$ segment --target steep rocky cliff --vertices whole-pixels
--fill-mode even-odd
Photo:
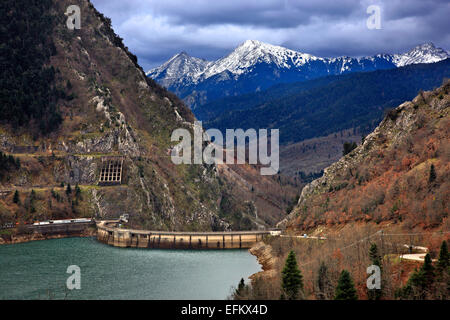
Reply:
[[[279,224],[294,230],[304,230],[327,226],[336,226],[356,221],[372,222],[379,224],[398,224],[405,228],[433,228],[440,227],[449,230],[448,220],[450,197],[449,173],[450,165],[450,82],[446,81],[440,88],[430,92],[422,92],[412,101],[404,103],[387,113],[384,119],[374,131],[366,137],[361,145],[324,170],[324,175],[303,188],[297,205],[288,217]]]
[[[175,96],[147,77],[137,62],[137,58],[127,49],[111,27],[111,21],[98,12],[88,0],[58,0],[30,1],[23,0],[9,3],[9,9],[3,12],[11,30],[17,30],[19,36],[25,39],[33,39],[35,32],[25,20],[42,22],[42,39],[19,50],[20,41],[7,43],[17,65],[8,65],[19,82],[27,80],[26,60],[32,55],[44,58],[36,59],[43,66],[35,66],[39,72],[49,70],[48,86],[42,86],[39,93],[46,97],[51,96],[52,108],[36,108],[36,112],[29,114],[27,104],[13,99],[14,83],[8,97],[2,91],[2,101],[7,99],[26,117],[0,116],[0,150],[18,160],[19,166],[5,168],[0,180],[0,222],[28,222],[53,218],[66,218],[76,216],[117,217],[125,212],[131,216],[130,222],[133,227],[179,230],[197,230],[255,228],[255,213],[239,202],[228,191],[238,188],[226,176],[220,175],[216,167],[203,165],[175,165],[171,162],[169,152],[174,143],[170,141],[171,132],[178,127],[192,130],[193,116],[189,109]],[[116,186],[98,186],[102,160],[105,156],[120,156],[124,158],[123,184]],[[65,11],[73,4],[80,6],[81,29],[67,29]],[[39,95],[34,86],[23,86],[23,95],[32,98]],[[234,212],[224,212],[220,209],[225,194]],[[246,224],[239,223],[246,216]],[[47,46],[53,50],[42,51]],[[66,189],[70,182],[72,191]],[[283,212],[282,205],[277,215]]]

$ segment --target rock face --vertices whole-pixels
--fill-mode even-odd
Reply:
[[[256,256],[259,263],[262,267],[263,271],[257,273],[251,276],[253,280],[255,277],[266,278],[271,278],[276,276],[276,266],[278,262],[278,258],[272,253],[272,247],[264,242],[258,242],[249,250],[252,255]]]
[[[447,224],[449,189],[449,157],[448,148],[450,140],[449,126],[450,122],[450,82],[447,81],[442,87],[431,92],[420,93],[413,101],[404,103],[389,112],[376,129],[366,137],[361,145],[332,165],[325,169],[322,177],[315,180],[303,188],[297,205],[287,218],[280,222],[277,226],[298,229],[309,229],[321,224],[331,225],[361,220],[378,222],[387,221],[403,224],[408,227],[434,227]],[[430,170],[436,170],[438,178],[430,178]]]
[[[81,10],[81,29],[69,30],[66,25],[65,9],[72,4],[69,0],[52,0],[47,13],[54,17],[50,36],[55,48],[48,64],[55,70],[55,86],[64,92],[57,102],[58,110],[62,118],[62,124],[47,135],[32,130],[33,125],[14,128],[11,124],[2,122],[0,126],[0,150],[20,158],[21,168],[4,175],[0,182],[1,189],[10,191],[19,188],[22,199],[21,204],[13,203],[12,195],[0,199],[0,222],[14,220],[37,220],[78,216],[118,217],[125,213],[129,214],[131,226],[138,228],[172,230],[203,230],[237,228],[228,221],[228,213],[219,213],[223,190],[233,186],[224,178],[219,176],[214,166],[175,166],[167,152],[174,144],[170,139],[174,129],[185,128],[192,131],[193,115],[182,101],[147,77],[137,62],[137,58],[123,45],[122,41],[111,28],[111,21],[96,10],[88,0],[82,0],[77,3]],[[103,156],[122,156],[124,160],[123,185],[115,187],[102,187],[97,185],[101,161]],[[81,186],[81,197],[66,196],[64,190],[55,190],[61,183]],[[32,200],[30,191],[36,187],[37,198]]]
[[[56,181],[67,181],[73,185],[78,184],[97,184],[99,165],[98,160],[93,157],[87,156],[84,157],[80,156],[69,156],[64,160],[66,160],[66,164],[63,169],[64,169],[62,175],[60,176],[55,172],[56,175],[55,178]]]

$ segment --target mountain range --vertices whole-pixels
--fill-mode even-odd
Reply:
[[[450,57],[449,53],[445,49],[437,48],[432,42],[422,44],[405,53],[399,54],[377,54],[373,56],[355,58],[346,56],[331,58],[318,57],[310,54],[304,53],[254,40],[247,40],[241,44],[229,54],[215,61],[209,61],[190,56],[185,52],[179,53],[160,66],[145,73],[150,77],[169,90],[175,93],[189,105],[194,112],[199,106],[219,98],[263,90],[276,84],[303,81],[331,75],[340,75],[355,72],[363,72],[384,69],[391,69],[413,64],[438,62]]]
[[[204,105],[196,111],[196,116],[201,119],[205,119],[204,127],[222,130],[228,128],[278,128],[280,132],[280,144],[288,144],[341,131],[346,129],[357,128],[366,133],[370,132],[381,120],[385,111],[413,98],[421,90],[430,90],[441,85],[444,79],[450,77],[450,58],[436,63],[420,64],[409,65],[393,69],[354,73],[342,75],[325,77],[308,81],[277,85],[263,91],[219,99]]]

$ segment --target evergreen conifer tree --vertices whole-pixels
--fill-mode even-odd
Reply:
[[[82,198],[81,197],[81,190],[78,184],[76,184],[75,189],[75,196],[77,200],[78,203],[78,199]]]
[[[441,245],[440,250],[440,252],[437,264],[437,269],[440,270],[446,270],[450,265],[450,257],[448,251],[447,241],[444,240]]]
[[[422,300],[427,298],[431,293],[435,275],[434,269],[430,255],[426,253],[425,257],[424,262],[420,269],[413,272],[408,281],[405,287],[404,287],[398,291],[397,296],[401,298],[408,299]]]
[[[343,270],[341,273],[335,292],[335,300],[357,300],[358,298],[355,287],[354,288],[354,283],[349,272],[347,270]]]
[[[20,199],[18,190],[16,190],[13,197],[13,202],[17,204],[20,204]]]
[[[71,194],[72,191],[70,183],[67,184],[66,193],[67,195]]]
[[[440,252],[436,268],[436,275],[435,284],[436,298],[443,300],[447,300],[450,296],[450,257],[448,251],[447,241],[445,240],[441,243]]]
[[[431,183],[435,181],[436,179],[436,173],[435,169],[434,164],[431,164],[429,176],[429,182]]]
[[[294,251],[290,251],[288,256],[284,267],[282,271],[282,288],[284,292],[284,297],[289,300],[293,300],[297,299],[303,290],[303,278],[301,272],[298,268],[296,259]]]
[[[378,253],[378,249],[376,244],[372,243],[370,248],[369,251],[369,256],[373,266],[374,265],[375,265],[381,268],[382,268],[381,259],[380,255]],[[380,299],[382,294],[382,290],[380,289],[368,289],[368,299],[371,300],[378,300]]]
[[[349,153],[357,147],[357,144],[354,142],[344,142],[343,147],[343,156],[347,155]]]
[[[434,278],[435,274],[433,264],[432,266],[432,261],[431,256],[427,253],[425,256],[424,260],[424,264],[422,265],[421,269],[423,276],[425,289],[430,289],[431,286],[434,280]]]

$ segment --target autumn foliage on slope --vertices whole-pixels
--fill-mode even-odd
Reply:
[[[333,226],[354,221],[399,224],[406,228],[433,228],[441,226],[448,230],[449,224],[448,220],[450,196],[450,114],[450,84],[448,80],[443,86],[431,92],[421,92],[413,101],[405,103],[387,113],[383,121],[364,141],[360,146],[326,169],[324,175],[304,188],[298,204],[289,217],[288,227],[298,230],[315,228],[319,225]]]

